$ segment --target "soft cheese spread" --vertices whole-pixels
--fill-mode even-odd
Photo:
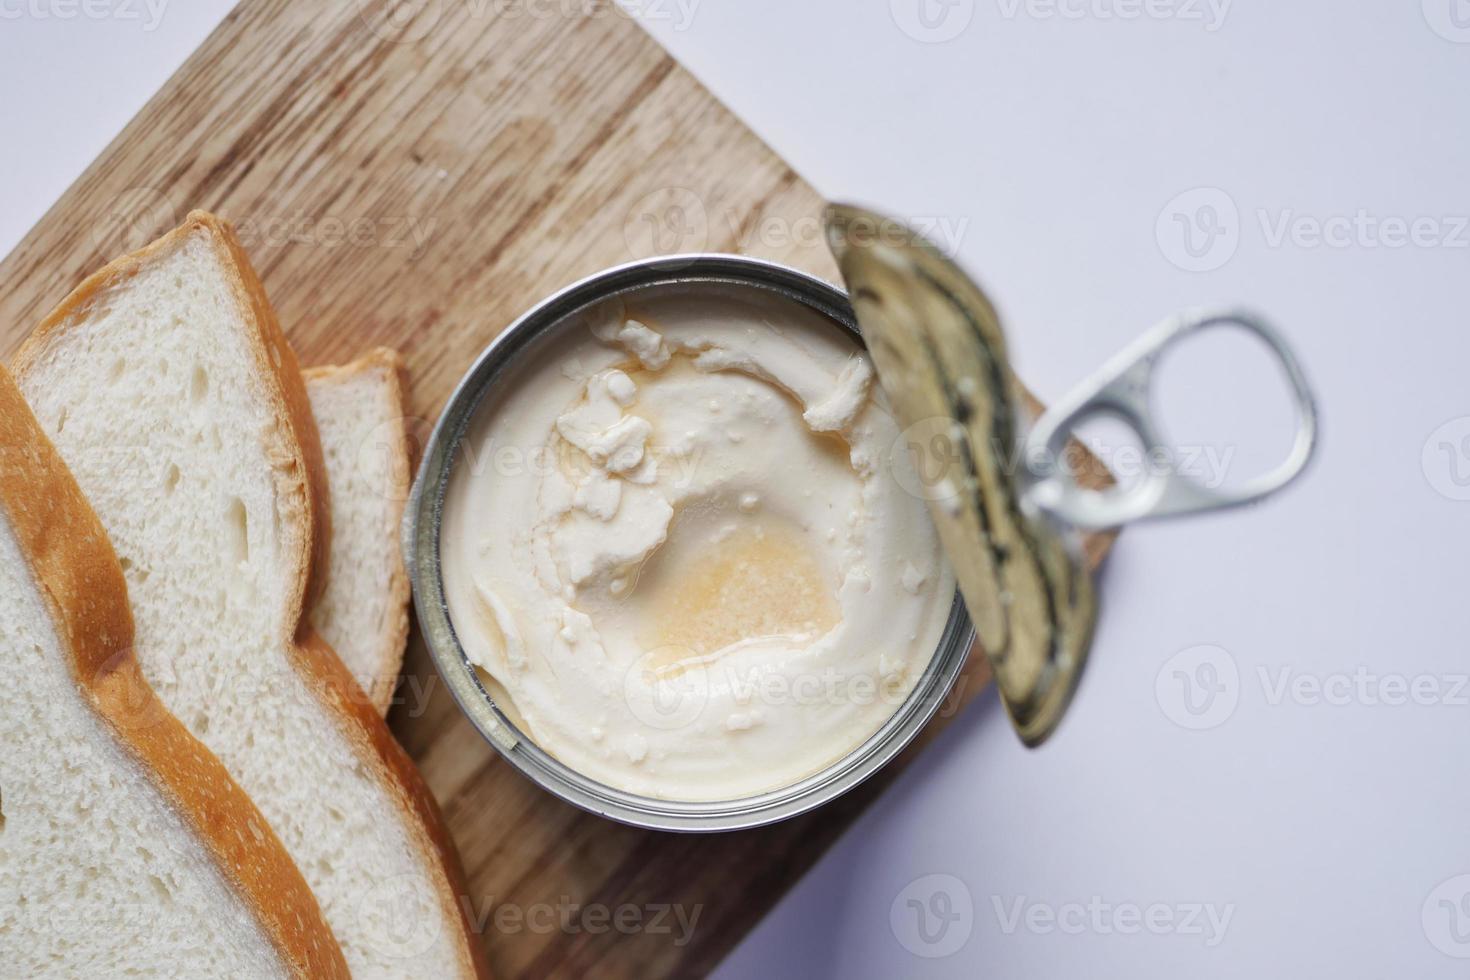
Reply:
[[[874,734],[912,691],[934,653],[951,607],[955,585],[922,500],[902,489],[910,454],[877,386],[870,362],[854,340],[794,302],[735,287],[688,287],[647,292],[603,304],[564,326],[482,404],[461,448],[445,501],[440,553],[451,621],[486,690],[528,738],[563,763],[604,784],[644,796],[685,801],[730,800],[779,789],[830,766]]]

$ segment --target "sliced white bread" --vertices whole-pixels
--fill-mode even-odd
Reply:
[[[258,805],[308,880],[355,977],[464,977],[483,971],[483,955],[463,913],[458,862],[435,804],[418,773],[336,655],[303,621],[319,591],[329,533],[320,445],[301,374],[257,279],[229,227],[211,215],[196,211],[181,228],[86,280],[37,330],[16,355],[16,378],[110,534],[127,572],[137,624],[137,652],[145,676],[184,725],[211,749]]]
[[[249,977],[346,977],[346,964],[305,881],[261,815],[219,762],[164,709],[144,680],[133,654],[133,626],[123,572],[100,524],[6,372],[0,369],[0,975],[18,977],[184,976]]]
[[[305,372],[308,395],[321,438],[331,507],[331,539],[329,565],[324,594],[308,615],[312,626],[336,651],[380,715],[387,715],[402,664],[409,627],[410,588],[399,544],[399,530],[411,480],[410,465],[398,352],[378,347],[347,365],[313,368]]]

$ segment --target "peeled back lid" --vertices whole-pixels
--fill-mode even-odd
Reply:
[[[1196,513],[1254,502],[1280,489],[1301,473],[1314,452],[1317,431],[1314,399],[1295,357],[1275,329],[1258,316],[1240,311],[1179,314],[1148,330],[1031,426],[1023,391],[1014,375],[996,310],[981,289],[936,247],[898,221],[849,206],[833,205],[826,213],[827,234],[883,389],[905,433],[901,442],[918,477],[905,484],[922,492],[1013,724],[1025,744],[1037,746],[1055,730],[1075,691],[1092,641],[1097,613],[1095,584],[1081,551],[1077,529],[1107,529],[1145,518]],[[1234,490],[1204,485],[1178,467],[1151,414],[1150,397],[1154,368],[1167,347],[1191,333],[1222,326],[1242,329],[1259,337],[1273,353],[1295,395],[1298,422],[1292,452],[1277,468]],[[1069,439],[1079,422],[1099,413],[1117,417],[1130,426],[1159,468],[1127,491],[1103,492],[1084,486]]]
[[[1010,718],[1026,745],[1038,745],[1055,729],[1075,690],[1092,639],[1097,607],[1093,581],[1071,536],[1037,514],[1027,514],[1017,470],[1024,425],[1022,394],[1007,355],[1005,339],[992,304],[974,282],[928,242],[889,219],[847,206],[832,206],[826,215],[828,237],[884,391],[905,431],[904,444],[931,512]]]

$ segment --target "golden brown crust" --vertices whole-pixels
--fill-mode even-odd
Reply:
[[[396,530],[409,494],[412,469],[404,411],[405,403],[403,377],[407,370],[398,351],[385,347],[375,347],[348,364],[321,366],[305,370],[303,374],[309,390],[312,385],[345,383],[363,376],[380,376],[387,385],[399,423],[392,435],[391,451],[394,457],[389,476],[392,484],[383,490],[396,506],[396,515],[392,523]],[[388,587],[391,616],[387,621],[373,672],[375,680],[367,694],[380,716],[387,716],[406,649],[409,627],[410,583],[394,535],[394,559]]]
[[[460,897],[468,895],[462,866],[437,804],[416,767],[394,738],[376,709],[368,702],[341,659],[302,617],[292,655],[320,702],[335,714],[345,735],[362,760],[369,764],[394,796],[402,812],[410,838],[416,840],[428,867],[439,866],[445,878],[435,884],[447,921],[461,924],[463,942],[459,944],[461,969],[466,976],[489,977],[484,951],[476,940]],[[287,410],[307,416],[306,425],[297,420],[293,427],[297,431],[307,428],[316,436],[304,382],[294,357],[264,363],[287,392]],[[315,464],[303,467],[310,480],[307,492],[315,501],[313,512],[321,508],[327,483],[318,442]],[[330,533],[324,521],[313,528],[316,534]],[[279,334],[279,328],[273,316],[266,322]],[[248,261],[240,254],[240,267],[249,271]],[[324,548],[312,549],[325,562]]]
[[[445,874],[444,886],[437,889],[447,922],[460,922],[465,942],[460,946],[460,964],[464,976],[490,977],[484,950],[476,939],[461,899],[468,895],[467,883],[459,857],[437,803],[416,767],[372,706],[356,696],[357,685],[338,656],[322,638],[309,628],[305,630],[292,654],[320,700],[334,710],[343,722],[343,730],[362,757],[371,759],[404,814],[409,817],[407,830],[427,862],[440,865]]]
[[[361,759],[373,767],[402,810],[410,838],[415,840],[427,865],[443,870],[444,881],[435,883],[447,921],[461,923],[463,942],[459,944],[461,969],[466,976],[489,977],[483,949],[476,940],[460,897],[468,895],[461,863],[437,804],[416,767],[394,738],[380,715],[367,699],[335,651],[311,629],[303,617],[292,655],[319,700],[338,717],[343,732]],[[296,384],[304,399],[291,407],[311,415],[304,384],[294,359],[273,366],[276,377],[294,372]],[[324,467],[311,468],[309,494],[320,499],[327,484]]]
[[[301,570],[289,580],[300,587],[287,597],[290,623],[298,620],[303,610],[312,606],[324,583],[318,580],[326,568],[325,551],[330,542],[328,505],[324,495],[307,492],[310,485],[322,485],[323,464],[319,438],[294,353],[285,339],[261,285],[229,224],[206,211],[191,211],[184,224],[144,248],[117,259],[84,281],[32,332],[11,360],[14,375],[21,378],[49,345],[51,336],[79,318],[101,294],[124,283],[148,264],[184,245],[191,235],[202,232],[231,275],[235,296],[260,329],[250,338],[259,360],[281,383],[268,394],[287,430],[277,433],[271,451],[277,462],[278,491],[286,507],[305,511],[301,524],[309,530],[300,541],[287,541],[287,551]]]
[[[421,853],[443,871],[443,879],[435,883],[445,906],[464,927],[460,959],[467,975],[489,976],[483,952],[474,936],[459,899],[465,892],[457,857],[436,805],[421,777],[335,653],[306,628],[304,612],[315,600],[326,563],[329,538],[325,470],[317,430],[296,356],[286,341],[259,280],[228,224],[211,214],[195,210],[181,227],[141,250],[112,263],[78,287],[23,344],[15,359],[15,374],[22,375],[47,346],[49,335],[70,323],[102,291],[137,273],[147,262],[184,242],[189,235],[203,229],[233,272],[235,289],[259,330],[253,341],[261,373],[276,383],[266,386],[281,424],[272,447],[284,505],[299,509],[304,540],[286,544],[298,560],[287,588],[287,623],[295,625],[287,644],[310,689],[339,722],[343,733],[366,767],[375,774],[398,801],[409,835],[421,841]]]
[[[337,365],[322,365],[302,370],[302,376],[307,383],[322,381],[338,381],[378,372],[392,375],[394,387],[401,394],[401,376],[405,369],[402,355],[395,349],[379,345],[369,349],[352,361]]]
[[[346,963],[313,894],[263,817],[214,756],[170,715],[145,681],[133,651],[133,623],[122,569],[97,517],[7,373],[0,370],[0,509],[5,511],[44,595],[73,662],[69,665],[82,692],[189,827],[200,838],[297,977],[347,977]]]

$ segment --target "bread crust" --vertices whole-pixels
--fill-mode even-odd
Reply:
[[[325,497],[307,492],[324,471],[321,446],[294,353],[286,342],[259,281],[229,225],[209,212],[193,211],[182,225],[143,248],[113,261],[79,285],[27,338],[12,359],[12,372],[21,378],[50,343],[51,337],[82,315],[99,296],[129,279],[155,259],[182,246],[196,232],[203,231],[229,273],[233,292],[260,328],[250,338],[259,361],[280,383],[266,392],[282,424],[271,450],[276,466],[278,496],[289,510],[302,512],[301,524],[308,532],[286,543],[286,553],[296,566],[289,580],[287,623],[299,622],[303,610],[313,605],[325,583],[317,579],[326,565],[330,517]]]
[[[338,656],[298,612],[296,641],[292,648],[293,659],[321,703],[338,717],[343,733],[366,764],[371,766],[397,801],[411,838],[416,840],[427,865],[441,869],[444,880],[434,883],[447,922],[460,924],[462,942],[457,944],[462,975],[489,978],[484,951],[474,934],[461,896],[468,895],[462,866],[437,803],[416,768]],[[322,452],[303,377],[293,356],[262,360],[261,367],[276,378],[286,395],[284,402],[294,433],[309,433],[315,452],[304,446],[300,471],[308,478],[304,491],[312,504],[307,512],[317,516],[327,509],[327,483]],[[227,225],[210,217],[228,238],[242,274],[250,280],[251,293],[264,299],[264,290]],[[273,313],[258,320],[269,348],[290,350]],[[318,540],[307,552],[317,556],[318,566],[326,565],[326,545]],[[318,520],[311,529],[319,538],[330,533],[326,520]]]
[[[373,706],[357,695],[358,686],[338,656],[320,636],[307,627],[296,648],[296,662],[307,676],[322,702],[332,707],[343,721],[343,730],[362,756],[373,761],[409,823],[409,836],[418,843],[421,855],[442,868],[446,879],[436,887],[447,922],[459,922],[464,940],[458,951],[462,977],[491,978],[484,950],[475,937],[463,898],[469,894],[463,867],[437,803],[424,782],[420,773]]]
[[[303,374],[309,390],[313,383],[336,384],[364,376],[380,376],[385,380],[400,423],[391,434],[389,450],[393,457],[389,477],[392,482],[385,490],[394,505],[395,555],[388,586],[391,615],[379,640],[379,650],[374,659],[373,675],[378,681],[367,694],[380,716],[386,717],[392,702],[396,678],[401,671],[409,632],[410,583],[396,540],[396,529],[401,521],[410,489],[412,462],[405,419],[404,362],[398,350],[376,346],[355,360],[342,365],[329,365],[306,369]]]
[[[63,329],[103,291],[134,275],[152,259],[182,245],[190,235],[203,230],[229,269],[234,290],[256,326],[250,339],[267,392],[278,422],[270,449],[276,470],[281,502],[299,516],[302,540],[286,541],[286,553],[295,561],[287,587],[287,625],[293,635],[283,638],[291,659],[312,694],[337,721],[341,732],[362,762],[396,800],[409,837],[415,840],[428,868],[441,870],[443,878],[433,883],[448,922],[462,924],[459,958],[464,976],[490,977],[483,950],[476,940],[460,897],[466,893],[462,868],[437,805],[422,778],[335,652],[309,629],[304,613],[321,593],[330,537],[325,468],[318,434],[301,371],[260,282],[229,224],[211,213],[194,210],[180,227],[135,253],[116,260],[84,282],[52,312],[24,343],[13,360],[15,374],[22,377],[46,348],[51,334]]]
[[[216,758],[169,713],[146,682],[133,651],[134,626],[123,571],[100,522],[7,372],[0,370],[0,500],[61,635],[70,670],[82,694],[173,809],[200,840],[294,974],[300,977],[348,977],[346,962],[306,882],[265,819]]]

